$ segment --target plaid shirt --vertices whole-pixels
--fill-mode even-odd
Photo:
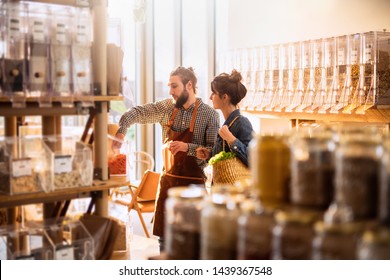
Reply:
[[[125,135],[130,126],[137,123],[142,124],[160,123],[162,127],[163,141],[167,138],[167,133],[168,129],[167,125],[175,107],[172,98],[168,98],[163,100],[148,104],[133,107],[123,114],[119,122],[119,132]],[[193,142],[189,144],[189,149],[187,155],[196,157],[196,149],[201,146],[206,147],[212,150],[217,138],[219,126],[219,115],[212,107],[204,103],[201,98],[197,98],[199,101],[199,105],[195,122],[193,136]],[[182,132],[188,128],[189,128],[193,111],[195,107],[195,103],[188,108],[189,109],[180,108],[174,119],[171,129],[176,132]],[[203,160],[197,159],[197,163],[202,169],[207,165],[207,161]]]

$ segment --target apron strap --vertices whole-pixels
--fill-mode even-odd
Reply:
[[[195,124],[197,112],[198,110],[199,101],[200,100],[196,99],[194,111],[192,115],[190,125],[190,129],[189,127],[190,132],[193,132]],[[170,128],[174,121],[175,117],[176,116],[178,112],[178,108],[175,108],[169,121],[167,125]]]
[[[175,108],[169,121],[167,125],[169,128],[170,128],[174,121],[176,115],[178,111],[178,108]]]
[[[190,126],[190,132],[193,132],[196,119],[197,112],[199,103],[199,101],[197,98],[196,101],[194,111],[192,115]]]

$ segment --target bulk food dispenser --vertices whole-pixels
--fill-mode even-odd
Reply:
[[[76,8],[76,17],[72,18],[76,22],[73,30],[72,53],[72,62],[73,88],[75,96],[81,97],[83,106],[86,107],[91,107],[95,104],[87,98],[82,98],[83,97],[87,97],[93,95],[92,84],[92,22],[91,13],[88,8]]]
[[[305,104],[304,100],[309,89],[309,85],[310,81],[314,82],[314,70],[311,69],[311,41],[305,41],[301,43],[301,61],[298,86],[295,93],[293,101],[293,110],[298,112],[302,112],[307,106],[307,101]],[[313,87],[313,85],[310,86]]]
[[[305,57],[304,55],[305,45],[302,41],[294,44],[294,49],[291,53],[293,56],[292,60],[293,68],[293,83],[292,87],[289,83],[289,87],[288,92],[292,91],[292,97],[291,102],[285,109],[286,112],[291,112],[297,107],[301,104],[303,96],[304,90],[304,73]]]
[[[28,33],[27,37],[29,50],[27,59],[28,65],[28,95],[34,97],[38,97],[40,106],[43,107],[47,107],[51,106],[50,82],[49,61],[50,63],[49,46],[49,13],[48,6],[36,3],[28,3]]]
[[[276,91],[275,91],[271,104],[272,109],[275,111],[282,111],[282,102],[287,92],[288,78],[288,71],[289,67],[288,62],[288,45],[281,45],[279,46],[278,61],[278,66],[279,70],[277,80],[278,80],[277,85]]]
[[[2,24],[1,28],[4,35],[4,53],[1,59],[0,64],[3,73],[2,77],[3,93],[12,103],[13,107],[25,107],[27,76],[26,78],[27,68],[26,62],[27,48],[26,34],[27,30],[27,13],[25,3],[2,3],[0,7],[3,24]]]
[[[273,46],[268,46],[266,49],[266,53],[268,60],[267,58],[265,69],[265,93],[263,99],[262,97],[261,105],[257,108],[260,110],[264,110],[267,106],[271,111],[270,105],[273,97],[274,91],[274,77],[275,73],[277,78],[278,76],[278,71],[276,68],[277,56],[277,52],[275,55],[275,50]]]
[[[336,104],[331,108],[330,113],[339,113],[340,110],[347,106],[350,94],[351,80],[351,72],[349,44],[350,40],[349,41],[349,36],[345,35],[337,38],[337,56],[338,78],[338,92],[336,96]]]
[[[324,39],[324,65],[326,73],[326,95],[321,106],[318,111],[320,113],[325,113],[332,107],[336,104],[336,98],[338,90],[338,78],[337,55],[336,48],[337,44],[336,37]]]
[[[71,71],[71,59],[72,13],[74,9],[71,7],[61,7],[61,8],[51,5],[51,30],[50,37],[51,45],[50,43],[51,51],[51,78],[53,95],[61,97],[61,102],[63,107],[70,107],[74,106],[73,99],[73,95],[71,87],[72,80]]]
[[[257,66],[256,71],[255,90],[251,105],[250,105],[248,109],[250,110],[254,110],[260,105],[265,93],[265,75],[266,57],[265,48],[261,47],[261,48],[256,49],[256,56],[255,58],[257,62],[256,63]]]

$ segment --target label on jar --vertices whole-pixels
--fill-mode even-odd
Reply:
[[[367,63],[371,63],[372,61],[372,46],[373,45],[370,44],[366,45],[365,52],[365,61],[363,62]]]
[[[54,161],[54,172],[55,174],[68,173],[72,171],[72,159],[71,155],[56,155]]]
[[[303,64],[304,62],[303,68],[308,68],[309,66],[309,54],[307,51],[304,55],[304,59]]]
[[[87,43],[87,29],[86,25],[80,25],[82,24],[78,25],[77,26],[77,34],[76,39],[78,43]]]
[[[58,43],[65,43],[66,41],[66,25],[62,23],[58,23],[57,26],[55,38]]]
[[[351,64],[358,64],[358,51],[357,49],[353,49],[351,52]]]
[[[79,6],[89,7],[89,0],[76,0],[76,5]]]
[[[74,260],[74,253],[73,246],[67,245],[65,245],[65,246],[57,248],[55,254],[55,259],[58,260]]]
[[[20,20],[17,18],[12,18],[12,16],[9,20],[9,28],[8,30],[10,37],[18,37],[20,34]]]
[[[13,177],[32,176],[32,166],[31,159],[27,158],[23,158],[25,159],[21,159],[13,160],[12,163],[12,175]]]
[[[45,25],[43,21],[35,20],[34,19],[33,26],[32,34],[33,36],[33,41],[36,42],[44,42],[44,31]]]
[[[338,51],[338,65],[345,65],[345,61],[344,48],[339,48]]]

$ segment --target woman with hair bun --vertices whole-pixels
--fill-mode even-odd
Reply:
[[[211,83],[211,90],[212,92],[210,98],[212,100],[214,109],[220,109],[224,117],[225,121],[222,127],[219,129],[216,143],[211,153],[206,148],[200,147],[197,150],[197,157],[201,159],[208,159],[222,151],[224,146],[225,152],[233,152],[236,156],[244,165],[248,167],[248,145],[252,138],[253,129],[251,124],[247,118],[241,115],[238,106],[239,102],[246,96],[247,90],[245,86],[241,82],[242,78],[241,73],[234,69],[230,74],[222,73],[215,77]],[[228,145],[223,145],[224,140]]]

